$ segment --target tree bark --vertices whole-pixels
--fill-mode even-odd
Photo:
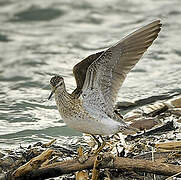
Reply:
[[[178,173],[181,172],[181,168],[180,166],[164,163],[157,162],[153,162],[148,160],[138,159],[134,159],[119,157],[113,157],[112,155],[108,154],[103,154],[105,155],[100,155],[99,159],[101,158],[100,162],[97,168],[104,169],[104,168],[115,169],[130,171],[153,173],[159,175],[161,175],[170,176]],[[87,161],[82,164],[80,163],[75,159],[65,161],[56,163],[37,169],[31,171],[21,176],[13,176],[13,178],[11,179],[18,180],[22,180],[37,179],[42,180],[48,178],[60,176],[64,174],[67,174],[87,169],[92,169],[95,161],[97,157],[90,157]],[[181,175],[178,175],[178,177],[181,177]]]

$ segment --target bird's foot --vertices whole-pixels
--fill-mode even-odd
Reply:
[[[84,154],[83,152],[83,148],[81,146],[77,149],[78,155],[78,159],[77,157],[78,162],[82,164],[86,161],[88,160],[88,155]]]

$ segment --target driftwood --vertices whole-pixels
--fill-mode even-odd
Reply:
[[[155,144],[155,148],[158,148],[156,149],[162,151],[163,150],[172,151],[173,153],[174,149],[176,151],[180,150],[179,151],[181,150],[181,142],[179,141],[175,141],[177,142],[173,142],[159,143]]]
[[[110,154],[115,146],[111,144],[116,142],[117,153],[119,156],[119,151],[117,148],[117,144],[119,148],[119,139],[114,138],[109,142],[110,148],[105,148],[103,152],[108,152],[97,156],[92,156],[85,158],[86,157],[83,153],[82,149],[79,149],[78,156],[75,160],[74,158],[76,154],[75,150],[68,150],[63,147],[51,145],[56,141],[54,140],[49,143],[33,145],[32,149],[28,147],[26,153],[22,154],[22,158],[14,162],[14,164],[7,174],[0,174],[0,180],[20,180],[37,179],[41,180],[61,176],[65,177],[65,174],[70,174],[75,173],[76,180],[85,179],[89,179],[96,180],[106,176],[107,176],[109,180],[109,176],[118,177],[115,175],[134,177],[138,176],[140,177],[147,173],[148,179],[151,172],[151,174],[175,177],[181,177],[181,167],[178,165],[174,165],[170,163],[180,164],[181,154],[180,152],[181,148],[181,144],[179,140],[180,136],[175,136],[173,140],[178,141],[176,142],[158,143],[160,134],[167,133],[176,129],[173,121],[168,121],[159,127],[154,124],[161,118],[166,119],[172,115],[174,116],[170,119],[174,119],[175,114],[171,111],[178,111],[175,119],[180,116],[181,101],[181,97],[162,104],[164,108],[159,108],[146,114],[146,122],[140,118],[141,114],[137,117],[131,117],[132,120],[137,119],[133,125],[138,125],[144,129],[151,129],[135,135],[128,135],[126,139],[131,146],[127,155],[127,158],[114,156]],[[2,170],[6,168],[4,160],[7,160],[10,165],[13,160],[9,161],[6,157],[2,160]],[[157,152],[151,151],[150,147],[146,147],[148,149],[144,149],[147,144],[148,140],[152,147],[154,147]],[[41,151],[48,147],[54,149],[52,150]],[[73,159],[66,160],[59,162],[64,158],[68,157]],[[42,147],[40,151],[35,152],[39,146]],[[142,127],[142,123],[150,126],[148,127]],[[61,156],[56,155],[61,152]],[[175,132],[176,135],[180,132]],[[112,151],[115,155],[116,152]],[[56,161],[56,163],[52,162]]]
[[[22,174],[18,173],[13,173],[11,179],[18,180],[40,179],[41,180],[48,178],[62,176],[60,175],[67,174],[79,171],[92,169],[95,165],[95,160],[97,160],[98,158],[99,162],[96,168],[97,169],[102,169],[106,168],[113,169],[117,169],[125,171],[130,171],[143,172],[152,173],[160,175],[171,176],[181,172],[181,167],[176,165],[168,164],[166,163],[154,162],[147,160],[139,159],[135,159],[119,157],[115,157],[109,153],[107,153],[103,155],[99,155],[96,159],[95,155],[94,157],[89,157],[88,160],[83,163],[78,163],[80,162],[76,159],[66,160],[66,161],[54,163],[45,167],[40,167],[39,169],[35,169]],[[178,176],[181,177],[180,173]]]
[[[16,170],[13,172],[12,177],[18,177],[23,176],[27,174],[33,170],[36,169],[41,166],[41,164],[45,162],[51,155],[53,152],[53,150],[49,149],[47,149],[47,150],[40,154],[40,155],[33,158],[28,162],[22,166],[21,166]]]

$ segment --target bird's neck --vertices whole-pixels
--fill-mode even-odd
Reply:
[[[60,89],[61,88],[57,88],[55,92],[55,99],[57,106],[59,106],[61,108],[69,106],[69,105],[72,101],[72,97],[71,96],[66,90],[66,88]]]

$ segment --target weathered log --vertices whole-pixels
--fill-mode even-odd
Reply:
[[[47,160],[51,155],[53,152],[53,150],[49,149],[48,149],[41,154],[40,155],[33,158],[25,164],[22,166],[21,166],[12,173],[12,179],[14,178],[16,179],[18,177],[22,177],[35,169],[36,169],[41,166],[41,164]]]
[[[171,176],[181,172],[181,168],[180,166],[164,163],[156,162],[148,161],[150,160],[124,158],[122,157],[115,157],[110,154],[105,154],[101,156],[101,160],[102,159],[97,168],[103,169],[101,168],[117,169],[125,171],[131,171],[152,173],[160,175]],[[77,161],[76,159],[55,163],[51,165],[37,169],[31,171],[18,177],[14,177],[15,180],[22,180],[37,179],[42,180],[47,178],[56,177],[65,174],[67,174],[87,169],[92,169],[95,161],[96,157],[89,157],[87,161],[82,164]],[[178,176],[181,177],[180,173]]]
[[[168,150],[169,151],[173,151],[171,152],[175,151],[178,151],[179,150],[180,152],[181,148],[181,142],[180,141],[177,141],[173,142],[167,142],[155,144],[155,148],[159,151]]]

